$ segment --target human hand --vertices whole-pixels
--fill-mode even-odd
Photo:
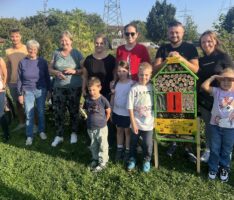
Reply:
[[[24,98],[22,94],[21,96],[18,96],[18,102],[21,104],[25,103],[24,102]]]
[[[66,78],[66,77],[62,72],[58,71],[56,74],[56,77],[62,80],[65,80]]]
[[[136,124],[137,123],[133,123],[132,125],[132,129],[133,133],[137,135],[138,133],[138,128]]]
[[[65,68],[67,69],[63,70],[63,74],[69,75],[73,75],[76,74],[76,70],[71,68]]]

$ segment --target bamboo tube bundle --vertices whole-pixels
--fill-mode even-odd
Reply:
[[[194,94],[183,94],[182,97],[182,110],[185,111],[194,111]]]
[[[158,112],[157,116],[158,118],[171,119],[194,119],[194,115],[191,113],[174,113],[162,112]]]
[[[165,70],[165,71],[170,72],[180,71],[184,71],[184,68],[179,64],[172,64],[168,65],[166,69]]]

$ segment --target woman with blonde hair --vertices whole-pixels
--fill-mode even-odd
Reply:
[[[201,157],[201,161],[208,162],[209,157],[210,153],[210,142],[211,132],[209,128],[209,123],[211,116],[211,111],[213,103],[213,97],[208,94],[203,90],[200,87],[203,82],[209,78],[214,75],[219,75],[222,71],[224,69],[229,67],[234,69],[233,63],[231,57],[221,49],[221,42],[218,38],[215,32],[208,30],[203,33],[200,37],[200,46],[203,52],[203,56],[199,58],[199,68],[198,75],[199,79],[198,84],[198,102],[201,114],[201,116],[205,123],[206,146],[206,149]],[[212,82],[212,86],[217,87],[217,81]]]

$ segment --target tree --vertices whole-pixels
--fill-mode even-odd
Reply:
[[[228,11],[226,16],[223,22],[223,28],[229,33],[234,32],[234,7],[233,7],[228,10],[230,11]]]
[[[227,52],[232,58],[233,60],[234,58],[234,42],[233,44],[234,38],[234,32],[230,33],[226,30],[223,28],[224,20],[225,22],[225,17],[224,15],[220,15],[218,22],[213,25],[217,33],[219,38],[222,42],[222,46],[223,50]]]
[[[167,30],[168,24],[175,20],[175,18],[176,8],[171,4],[167,4],[167,2],[168,1],[164,0],[161,4],[160,1],[156,1],[155,5],[152,8],[147,18],[146,24],[147,34],[150,40],[157,42],[164,41],[167,39]]]
[[[194,41],[198,40],[198,37],[197,26],[194,22],[191,16],[187,16],[186,19],[185,26],[184,24],[185,31],[184,40],[187,41]]]

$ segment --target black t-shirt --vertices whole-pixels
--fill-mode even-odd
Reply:
[[[176,51],[182,56],[189,61],[189,60],[193,59],[197,59],[198,58],[198,54],[197,50],[194,45],[186,42],[182,42],[182,43],[179,47],[175,48],[172,47],[170,43],[164,45],[159,48],[156,54],[156,58],[162,58],[163,60],[163,61],[167,58],[169,53],[173,51]]]
[[[113,73],[116,63],[115,57],[109,54],[108,56],[103,59],[97,59],[92,55],[87,56],[87,57],[84,62],[84,66],[86,69],[88,74],[88,78],[92,77],[94,76],[99,78],[101,82],[102,86],[101,94],[105,96],[106,97],[110,92],[110,86],[109,88],[110,83],[113,79]]]
[[[197,84],[198,92],[198,103],[202,106],[209,110],[211,110],[213,102],[213,97],[204,91],[201,91],[200,87],[203,82],[207,79],[213,75],[220,74],[221,71],[226,68],[229,67],[234,69],[234,66],[232,61],[228,54],[219,51],[215,51],[210,55],[209,56],[205,55],[199,59],[199,70],[197,76],[198,74],[199,79]],[[212,86],[216,86],[217,88],[217,82],[213,81]]]

